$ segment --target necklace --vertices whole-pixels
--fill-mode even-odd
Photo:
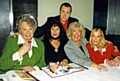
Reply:
[[[58,52],[58,48],[56,48],[53,50],[57,53]]]
[[[57,54],[58,50],[58,49],[60,45],[60,41],[58,40],[49,40],[51,44],[54,48],[54,50]]]

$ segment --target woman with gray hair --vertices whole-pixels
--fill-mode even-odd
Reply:
[[[44,46],[43,42],[38,39],[37,39],[33,37],[35,29],[36,29],[36,22],[32,15],[26,14],[24,14],[19,16],[16,22],[18,27],[19,35],[16,37],[10,36],[7,38],[5,46],[3,50],[2,55],[0,58],[0,73],[4,73],[10,70],[21,70],[21,68],[24,72],[28,72],[41,69],[42,67],[46,66],[46,64],[44,58]]]
[[[100,70],[101,71],[107,71],[107,68],[106,67],[95,63],[91,61],[88,51],[86,47],[87,40],[85,38],[85,30],[82,24],[78,22],[74,22],[70,24],[68,30],[66,32],[67,36],[69,40],[66,44],[64,48],[66,54],[70,60],[74,63],[85,66],[89,66],[94,67]]]

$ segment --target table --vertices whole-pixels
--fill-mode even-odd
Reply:
[[[105,65],[108,69],[110,71],[106,72],[101,72],[98,70],[94,68],[89,67],[89,70],[77,72],[63,76],[58,77],[54,78],[52,78],[45,73],[45,72],[41,70],[39,71],[34,71],[30,73],[33,74],[35,73],[37,76],[38,77],[34,76],[37,78],[41,81],[120,81],[120,66],[116,68],[111,67],[107,65]],[[0,77],[4,77],[2,76],[6,77],[4,75],[0,75]],[[15,79],[11,81],[16,81],[16,79]]]
[[[101,72],[98,70],[94,68],[89,67],[89,70],[78,72],[71,74],[69,74],[67,75],[54,78],[49,77],[45,72],[41,71],[39,71],[37,75],[38,75],[40,76],[36,78],[40,79],[40,81],[120,81],[120,66],[116,68],[111,67],[107,65],[105,65],[108,69],[110,71],[106,72]],[[34,72],[31,73],[33,73],[34,75]],[[35,74],[36,72],[37,73],[36,71]]]

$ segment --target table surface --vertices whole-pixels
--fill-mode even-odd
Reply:
[[[31,72],[32,74],[36,74],[38,76],[34,76],[37,78],[41,81],[120,81],[120,66],[116,68],[108,66],[109,65],[105,65],[108,69],[108,71],[106,72],[101,72],[94,68],[89,67],[89,70],[77,72],[70,74],[58,77],[52,78],[49,76],[43,71],[42,70],[38,71]],[[12,80],[8,80],[4,78],[6,78],[5,74],[1,75],[0,76],[0,77],[5,79],[4,81],[10,81]],[[17,81],[16,80],[15,77],[12,81]]]

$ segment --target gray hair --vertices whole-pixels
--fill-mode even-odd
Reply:
[[[21,24],[24,22],[28,23],[32,25],[34,29],[35,32],[37,25],[36,21],[32,15],[28,14],[23,14],[19,16],[18,17],[16,21],[16,24],[18,28],[19,33],[21,29]]]

